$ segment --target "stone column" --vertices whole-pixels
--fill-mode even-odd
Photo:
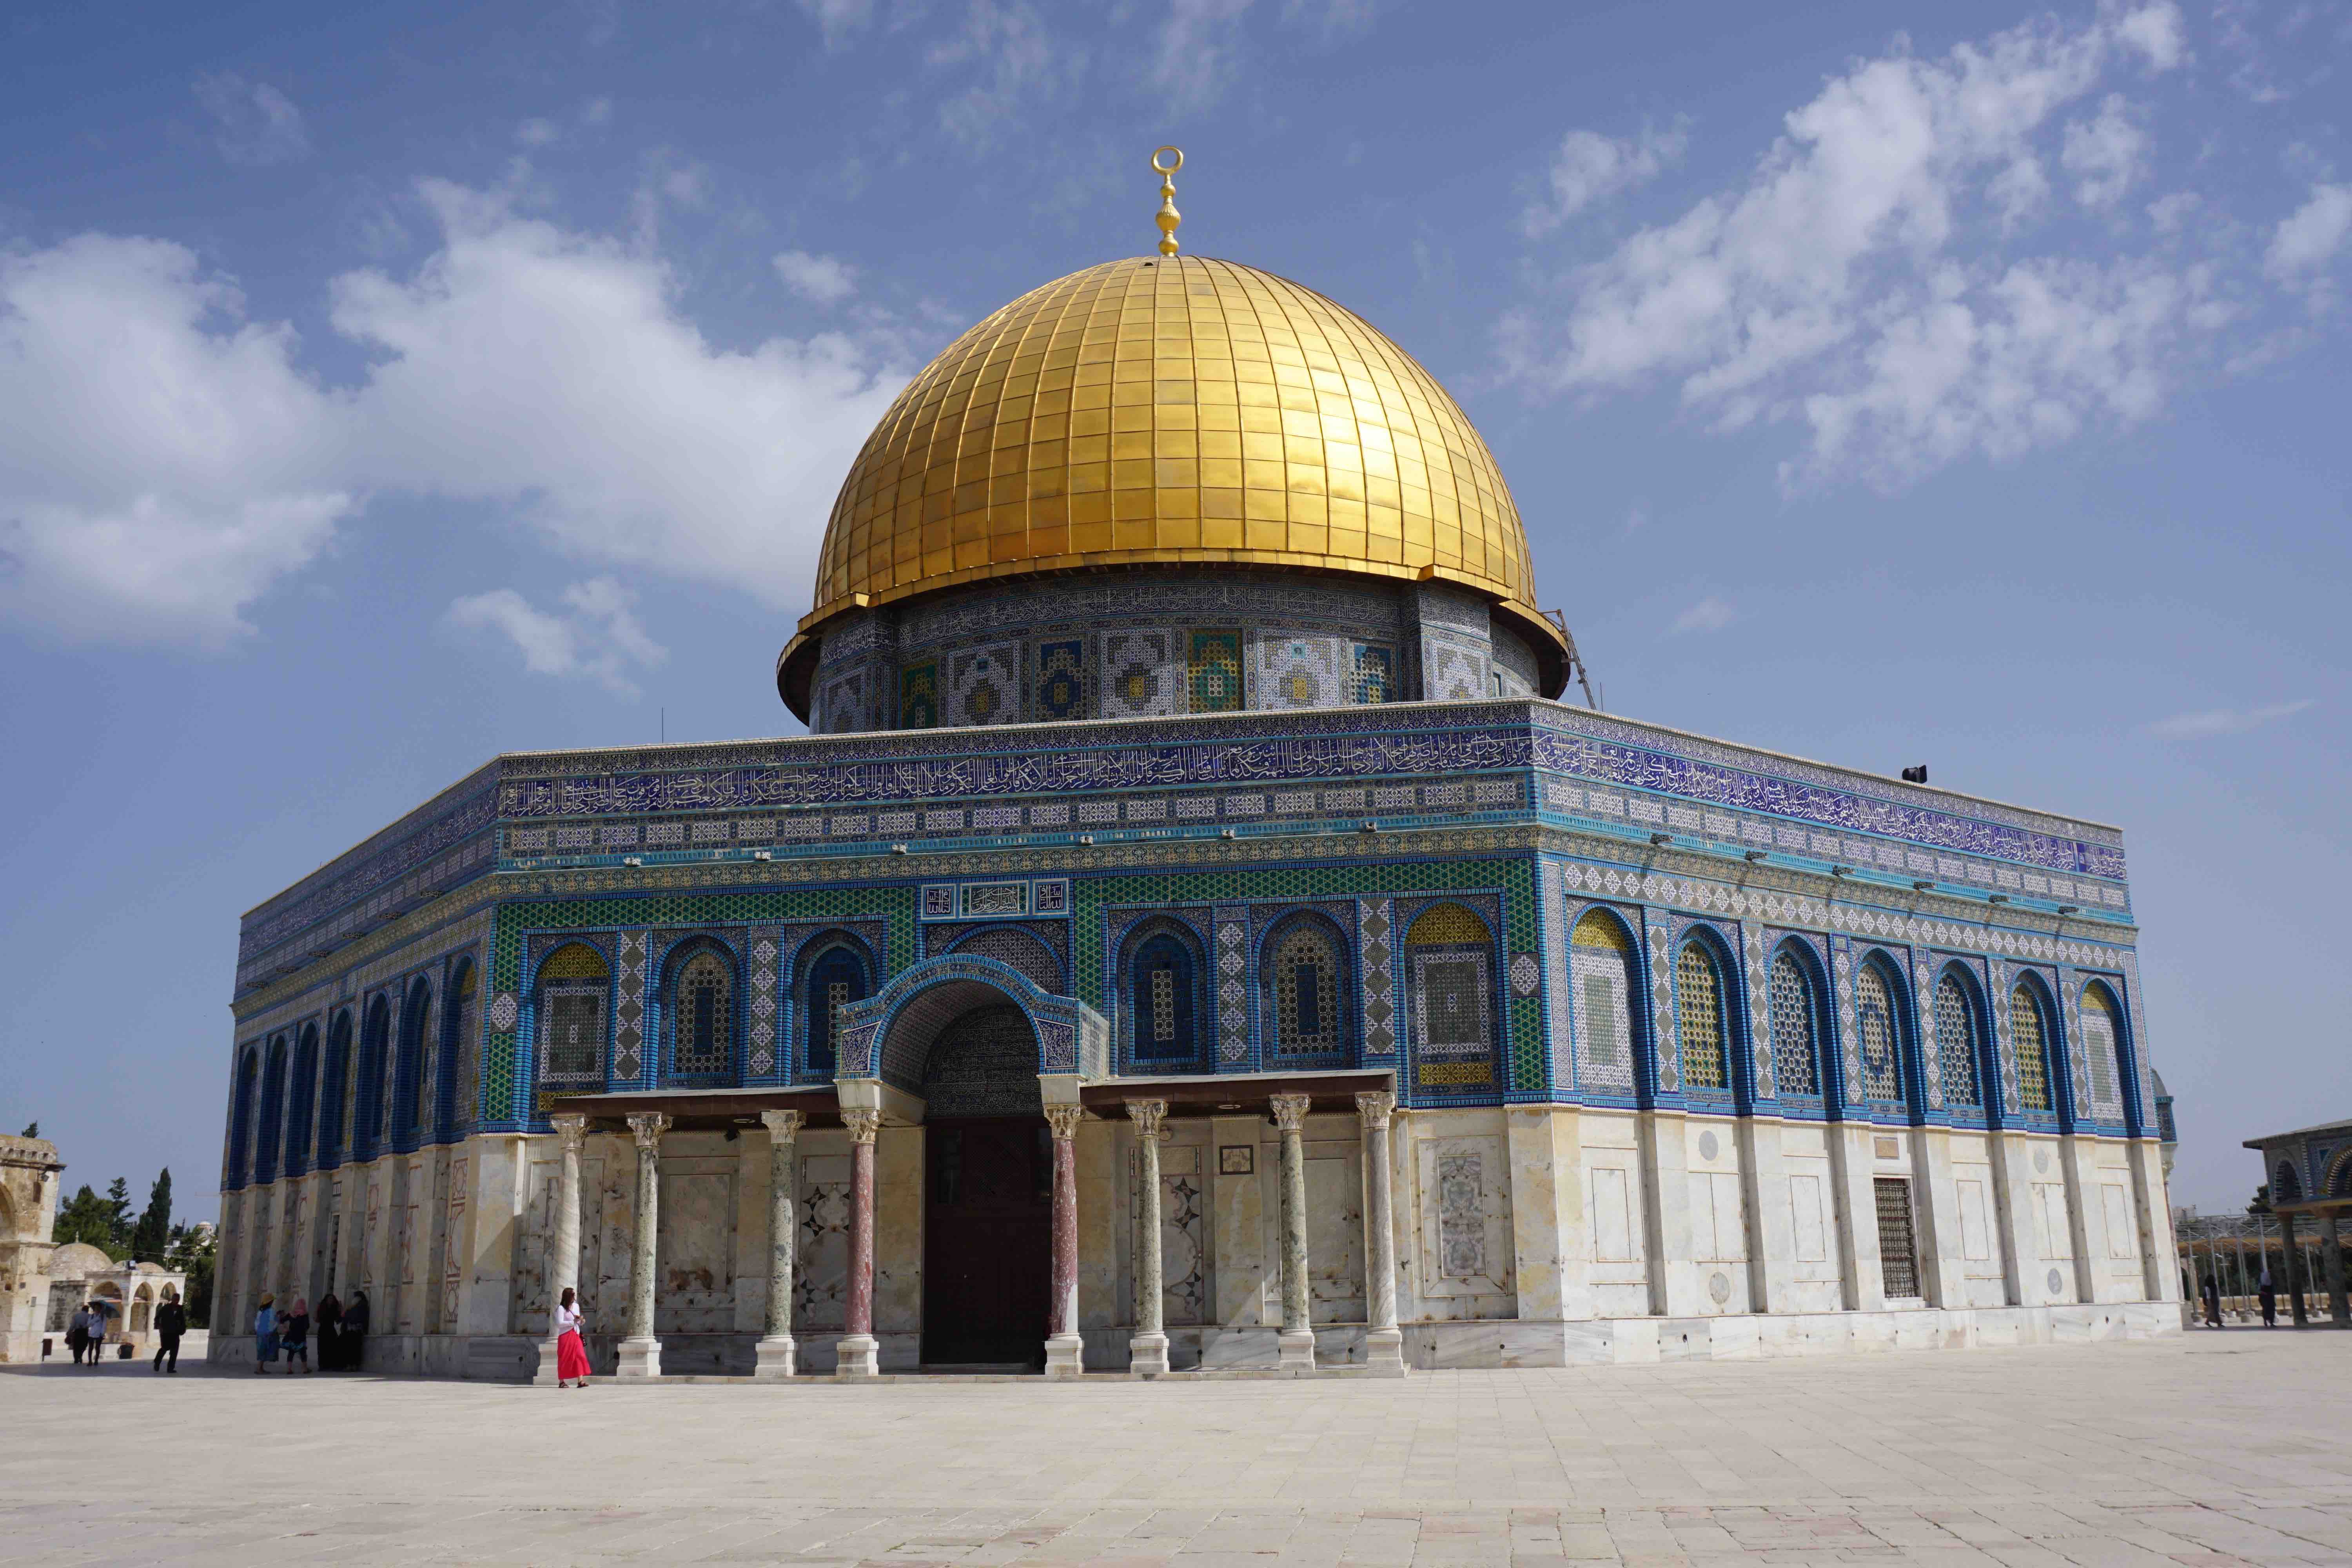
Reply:
[[[763,1334],[756,1348],[755,1380],[782,1380],[794,1375],[796,1351],[792,1331],[796,1234],[796,1136],[804,1122],[803,1113],[795,1110],[771,1110],[760,1114],[769,1132],[769,1269]]]
[[[852,1142],[851,1207],[848,1241],[848,1293],[845,1335],[839,1342],[836,1375],[845,1379],[878,1376],[878,1342],[873,1334],[875,1277],[875,1142],[882,1118],[878,1109],[846,1108],[841,1112]]]
[[[1397,1321],[1390,1127],[1396,1097],[1391,1092],[1360,1092],[1355,1097],[1361,1130],[1361,1158],[1365,1180],[1366,1267],[1368,1289],[1367,1363],[1377,1374],[1402,1376],[1407,1370],[1402,1355],[1402,1336]]]
[[[2322,1256],[2330,1300],[2330,1318],[2338,1327],[2352,1327],[2352,1302],[2347,1302],[2347,1265],[2340,1237],[2337,1215],[2333,1209],[2324,1213],[2321,1219]]]
[[[1076,1131],[1084,1113],[1080,1104],[1051,1104],[1043,1108],[1051,1129],[1053,1152],[1051,1301],[1045,1374],[1048,1379],[1076,1379],[1083,1373],[1083,1340],[1078,1328],[1076,1149]]]
[[[1135,1333],[1130,1340],[1130,1371],[1149,1376],[1170,1371],[1168,1342],[1163,1324],[1162,1220],[1160,1136],[1168,1104],[1164,1100],[1128,1100],[1127,1105],[1138,1139],[1138,1178],[1140,1200],[1138,1221]]]
[[[655,1333],[656,1256],[658,1218],[658,1162],[661,1136],[671,1124],[671,1118],[663,1113],[635,1113],[626,1117],[637,1152],[636,1187],[627,1333],[620,1345],[615,1377],[625,1380],[655,1378],[660,1376],[660,1343]]]
[[[2304,1298],[2305,1288],[2299,1239],[2295,1228],[2295,1216],[2289,1213],[2279,1213],[2278,1217],[2282,1226],[2284,1284],[2288,1293],[2293,1323],[2299,1328],[2307,1326],[2307,1312]]]
[[[1303,1121],[1311,1102],[1307,1095],[1277,1095],[1271,1097],[1271,1108],[1280,1131],[1280,1190],[1282,1324],[1278,1339],[1278,1367],[1301,1374],[1314,1372],[1315,1342],[1311,1327],[1302,1136]]]
[[[553,1205],[552,1233],[548,1242],[545,1274],[549,1305],[549,1331],[541,1346],[540,1363],[533,1380],[538,1385],[553,1386],[559,1383],[555,1309],[565,1288],[578,1289],[578,1265],[580,1251],[580,1207],[581,1156],[587,1119],[584,1115],[566,1114],[550,1118],[559,1141],[557,1180]]]

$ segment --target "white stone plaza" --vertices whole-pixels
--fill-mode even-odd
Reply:
[[[203,1368],[174,1381],[128,1368],[0,1372],[0,1404],[16,1437],[0,1459],[0,1561],[35,1563],[718,1562],[1259,1564],[1928,1563],[1955,1564],[2352,1563],[2352,1334],[2236,1328],[2149,1341],[1783,1361],[1422,1373],[1405,1378],[1173,1382],[910,1379],[873,1384],[597,1384],[579,1394],[494,1384],[365,1377],[273,1380]],[[76,1434],[140,1434],[96,1465]]]

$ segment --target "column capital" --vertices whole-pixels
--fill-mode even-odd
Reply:
[[[760,1119],[773,1140],[782,1141],[794,1139],[805,1124],[805,1113],[798,1110],[767,1110],[760,1112]]]
[[[845,1108],[841,1112],[845,1125],[854,1144],[872,1145],[876,1141],[883,1115],[877,1108]]]
[[[1164,1100],[1130,1100],[1125,1102],[1128,1114],[1136,1125],[1139,1136],[1156,1138],[1160,1132],[1168,1110],[1168,1102]]]
[[[1361,1125],[1367,1129],[1377,1130],[1387,1128],[1396,1106],[1396,1095],[1387,1091],[1364,1091],[1354,1096]]]
[[[1074,1139],[1077,1126],[1084,1114],[1083,1107],[1076,1105],[1056,1104],[1044,1106],[1044,1113],[1051,1127],[1053,1135],[1056,1140],[1066,1141]]]
[[[551,1116],[551,1124],[565,1146],[577,1147],[584,1138],[589,1118],[583,1114],[565,1113]]]
[[[1284,1131],[1297,1131],[1301,1130],[1311,1103],[1311,1097],[1301,1094],[1276,1094],[1270,1098],[1270,1107],[1277,1126]]]
[[[655,1112],[630,1113],[626,1119],[637,1149],[648,1152],[657,1151],[661,1136],[672,1126],[672,1118],[666,1113]]]

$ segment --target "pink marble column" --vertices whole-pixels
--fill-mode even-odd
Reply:
[[[852,1172],[848,1246],[848,1294],[845,1336],[839,1342],[836,1375],[843,1377],[878,1376],[878,1342],[873,1334],[875,1266],[875,1142],[882,1115],[877,1109],[845,1109],[842,1114],[852,1142]]]
[[[1075,1378],[1082,1373],[1083,1340],[1078,1331],[1076,1206],[1075,1135],[1084,1110],[1076,1105],[1047,1105],[1044,1110],[1051,1127],[1053,1152],[1052,1290],[1045,1375],[1050,1379]]]

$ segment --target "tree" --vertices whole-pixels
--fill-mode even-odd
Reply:
[[[29,1123],[20,1136],[26,1138],[37,1138],[39,1135],[37,1120]]]
[[[128,1248],[131,1226],[131,1213],[129,1189],[126,1178],[118,1175],[110,1184],[105,1198],[110,1224],[119,1247]]]
[[[70,1199],[61,1205],[53,1233],[54,1240],[60,1246],[79,1241],[97,1247],[117,1261],[128,1254],[128,1237],[120,1227],[117,1210],[85,1184]]]
[[[186,1277],[185,1304],[192,1325],[207,1323],[211,1312],[217,1252],[216,1237],[210,1228],[174,1226],[165,1265]]]
[[[169,1248],[172,1231],[172,1180],[168,1167],[163,1167],[152,1188],[149,1204],[139,1218],[131,1240],[131,1256],[144,1260],[161,1261]]]

